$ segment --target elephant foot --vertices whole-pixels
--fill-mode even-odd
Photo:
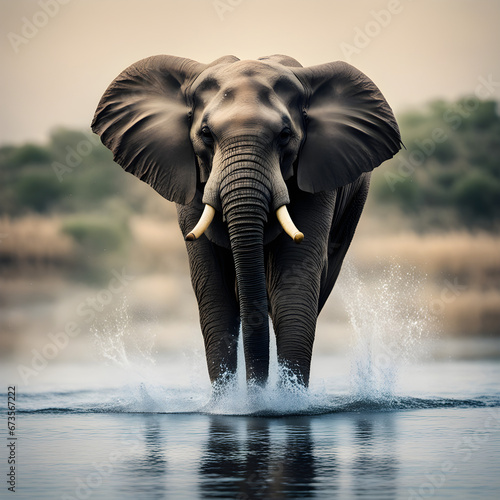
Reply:
[[[307,389],[309,385],[310,365],[308,362],[307,366],[301,366],[300,364],[291,362],[288,360],[279,359],[279,378],[278,383],[282,388],[287,389],[291,387],[298,387]]]

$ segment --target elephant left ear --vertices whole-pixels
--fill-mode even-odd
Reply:
[[[205,69],[206,65],[188,59],[165,55],[157,55],[138,61],[120,73],[107,89],[100,101],[92,123],[92,130],[100,136],[104,145],[114,153],[114,160],[127,171],[147,183],[168,200],[183,204],[189,203],[195,197],[197,178],[196,160],[189,135],[190,127],[190,109],[184,91],[200,73]]]
[[[329,190],[346,185],[356,180],[361,174],[372,170],[386,160],[394,156],[402,147],[399,129],[391,108],[378,88],[367,76],[352,66],[344,62],[335,62],[307,68],[291,68],[310,94],[307,109],[306,138],[298,157],[297,178],[299,188],[310,193]]]

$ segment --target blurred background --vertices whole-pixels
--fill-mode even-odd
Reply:
[[[437,341],[436,356],[499,356],[500,322],[500,72],[500,4],[494,0],[430,1],[395,0],[344,2],[339,1],[259,0],[37,0],[1,1],[0,56],[2,61],[0,155],[0,348],[2,358],[29,366],[37,352],[68,363],[96,356],[96,341],[103,331],[127,333],[129,342],[146,342],[154,353],[176,353],[203,349],[195,298],[191,288],[184,242],[176,221],[175,207],[137,179],[123,172],[89,129],[94,110],[105,88],[124,68],[143,57],[165,53],[208,62],[228,53],[244,59],[279,53],[290,55],[306,66],[344,59],[370,76],[383,92],[396,114],[406,149],[374,171],[370,196],[348,257],[348,266],[320,317],[315,350],[320,353],[342,352],[353,338],[348,313],[354,285],[370,300],[374,318],[381,302],[387,315],[396,310],[406,328],[418,322],[417,334]]]

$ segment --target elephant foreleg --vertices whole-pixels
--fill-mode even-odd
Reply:
[[[240,323],[239,310],[235,289],[235,275],[231,252],[212,243],[203,235],[195,241],[186,243],[189,261],[192,285],[198,302],[200,323],[202,331],[209,375],[211,382],[224,381],[227,376],[235,373],[237,366],[237,349]],[[199,218],[200,213],[191,213],[178,207],[179,223],[184,234],[193,227],[193,222]]]
[[[308,196],[296,202],[293,208],[293,219],[297,222],[297,226],[304,229],[305,239],[299,246],[286,235],[280,235],[270,248],[268,254],[268,267],[267,272],[270,313],[276,335],[278,362],[293,372],[301,384],[308,385],[311,359],[317,319],[321,279],[327,263],[327,241],[334,204],[334,196],[318,195],[313,199]]]
[[[273,284],[270,290],[270,312],[276,337],[278,363],[292,372],[300,383],[307,386],[309,381],[310,366],[316,326],[320,276],[319,273],[309,273],[304,270],[310,263],[305,259],[297,259],[289,270],[281,273],[271,272],[271,280]]]

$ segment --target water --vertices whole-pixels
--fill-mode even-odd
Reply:
[[[352,268],[344,291],[352,325],[352,345],[347,353],[326,356],[314,353],[310,389],[304,390],[276,363],[273,343],[270,384],[262,390],[246,387],[243,368],[221,391],[211,391],[202,354],[190,352],[183,356],[155,356],[152,338],[130,325],[124,308],[105,330],[94,332],[99,359],[95,363],[67,364],[53,362],[25,385],[14,366],[3,365],[0,372],[3,385],[16,384],[16,494],[9,493],[7,482],[2,482],[0,497],[27,499],[221,499],[344,498],[389,499],[458,498],[498,498],[500,494],[500,364],[498,358],[463,360],[431,356],[438,342],[426,337],[430,327],[425,311],[409,307],[416,283],[392,269],[380,283],[379,293],[368,297]],[[481,342],[454,342],[454,351],[469,352]],[[492,341],[481,352],[498,352],[499,343]],[[7,443],[7,423],[0,426],[1,442]],[[2,457],[1,476],[6,478],[7,460]],[[3,406],[2,419],[7,422]]]
[[[291,383],[288,388],[270,387],[260,395],[250,394],[236,381],[229,392],[212,399],[208,383],[193,373],[190,364],[201,360],[165,358],[148,370],[149,382],[142,379],[142,369],[123,371],[112,366],[55,366],[32,391],[17,386],[17,499],[207,498],[497,498],[500,490],[499,462],[500,436],[500,364],[495,361],[454,361],[420,362],[400,370],[399,392],[371,397],[352,386],[350,365],[356,362],[337,356],[315,358],[311,390],[301,391]],[[6,425],[2,425],[2,442],[6,441]],[[0,496],[8,499],[5,483]],[[130,383],[119,385],[125,374]]]

